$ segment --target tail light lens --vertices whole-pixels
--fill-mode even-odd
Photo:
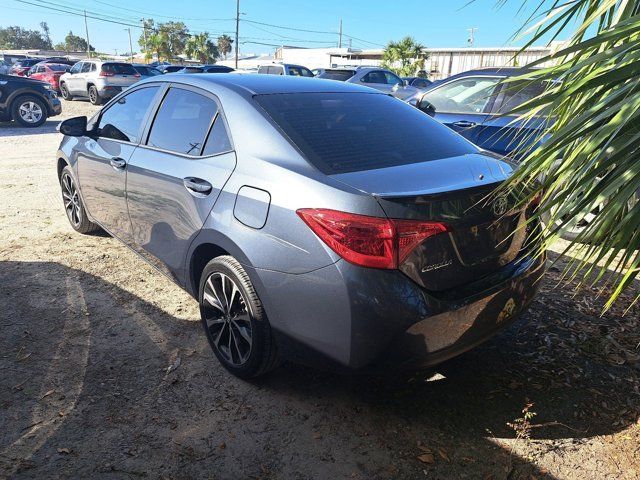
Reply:
[[[140,78],[140,74],[138,73],[137,73],[133,75],[135,78]]]
[[[114,73],[102,70],[101,71],[99,74],[99,76],[104,77],[111,77],[115,75]]]
[[[426,239],[432,236],[449,231],[449,227],[443,223],[406,220],[399,220],[366,216],[326,209],[301,209],[296,212],[312,230],[321,239],[340,256],[349,262],[360,266],[385,269],[396,269],[416,247]]]

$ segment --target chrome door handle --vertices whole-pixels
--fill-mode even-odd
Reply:
[[[457,127],[464,128],[468,128],[476,126],[476,124],[475,122],[467,121],[463,120],[463,121],[454,122],[452,125]]]
[[[126,162],[123,158],[115,157],[110,160],[110,164],[114,169],[119,170],[123,170],[126,166]]]
[[[186,177],[183,180],[184,187],[192,193],[207,195],[212,191],[212,185],[208,182],[202,179],[194,177]]]

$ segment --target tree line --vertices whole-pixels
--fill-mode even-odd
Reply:
[[[207,32],[191,34],[183,22],[168,22],[156,24],[153,19],[144,19],[142,32],[138,43],[147,60],[151,60],[154,56],[160,61],[166,60],[171,61],[176,60],[180,54],[192,58],[204,63],[212,63],[218,59],[225,58],[232,50],[233,40],[227,34],[216,37],[215,42]],[[40,30],[25,29],[19,26],[0,27],[0,49],[17,50],[23,49],[54,50],[69,52],[83,52],[87,50],[87,42],[83,37],[76,35],[70,30],[63,41],[54,44],[51,38],[49,26],[46,22],[40,22]],[[95,51],[94,47],[90,45],[90,50]]]

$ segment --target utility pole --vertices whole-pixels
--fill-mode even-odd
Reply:
[[[87,55],[90,59],[91,55],[90,45],[88,28],[87,20],[86,11],[84,11],[84,15],[85,31],[86,35],[87,51]]]
[[[144,58],[146,64],[147,62],[147,55],[148,47],[146,29],[146,23],[144,18],[140,20],[142,22],[143,28],[144,48]]]
[[[470,33],[468,40],[467,41],[468,47],[472,48],[474,45],[475,37],[474,39],[474,34],[477,29],[479,28],[473,27],[466,30]]]
[[[123,30],[129,31],[128,32],[129,37],[130,53],[130,60],[132,64],[133,62],[133,54],[132,47],[131,32],[131,28],[127,28]]]
[[[239,27],[240,5],[240,0],[237,0],[236,24],[235,39],[235,69],[238,69],[238,65],[239,45]]]
[[[339,28],[339,41],[338,48],[342,48],[342,19],[340,19]]]

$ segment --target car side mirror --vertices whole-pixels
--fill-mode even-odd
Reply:
[[[434,117],[436,113],[436,109],[434,105],[428,101],[423,98],[418,101],[417,108],[432,117]]]
[[[64,135],[78,137],[84,136],[88,133],[86,129],[87,125],[87,116],[80,116],[78,117],[74,117],[63,121],[59,124],[58,129],[59,132]]]

